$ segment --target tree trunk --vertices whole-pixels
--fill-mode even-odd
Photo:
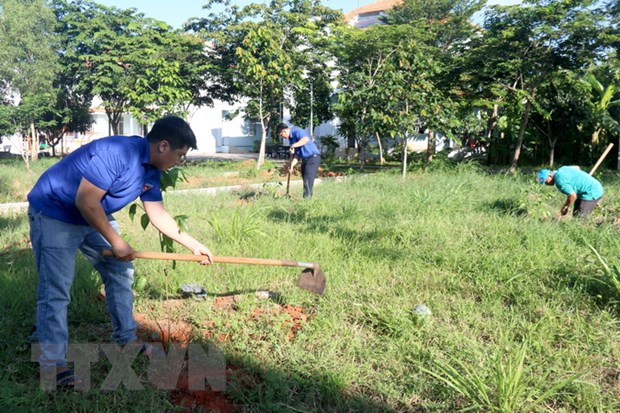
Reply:
[[[406,178],[407,160],[407,145],[408,141],[407,136],[406,134],[403,140],[403,146],[402,165],[402,178],[404,179]]]
[[[119,128],[120,122],[122,115],[122,113],[116,112],[108,112],[106,109],[106,113],[108,120],[109,126],[109,130],[111,129],[111,133],[109,132],[110,135],[119,135]]]
[[[38,136],[36,132],[34,122],[31,122],[30,126],[32,138],[32,144],[31,159],[34,161],[38,160],[39,145],[39,141]]]
[[[383,150],[381,141],[380,136],[378,132],[375,132],[376,138],[378,143],[380,160],[380,165],[384,165],[385,164],[385,160],[383,154]]]
[[[427,150],[426,163],[426,167],[428,167],[433,158],[433,156],[435,152],[435,134],[433,130],[430,130],[428,135],[427,142]]]
[[[499,115],[499,104],[494,104],[491,116],[489,118],[487,125],[486,139],[488,143],[487,151],[486,164],[491,165],[494,161],[492,153],[496,150],[495,143],[497,143],[493,141],[493,133],[497,127],[497,123]]]
[[[531,108],[531,104],[529,98],[525,105],[525,109],[523,115],[522,115],[517,143],[509,171],[509,172],[513,174],[515,173],[521,150],[523,143],[525,131],[529,120],[529,116]]]
[[[261,97],[259,100],[259,115],[261,126],[261,141],[259,150],[259,154],[256,166],[256,170],[258,171],[265,161],[266,138],[267,138],[266,128],[267,128],[263,114],[263,105],[262,103],[263,101]],[[262,88],[261,91],[262,94]]]
[[[263,119],[261,117],[261,140],[258,159],[256,167],[256,170],[259,170],[262,165],[264,164],[265,160],[266,141],[267,135],[267,128]]]
[[[22,136],[22,140],[20,150],[20,154],[22,158],[24,161],[27,170],[30,171],[29,163],[30,161],[30,151],[29,151],[31,144],[30,140],[29,135],[24,135],[26,136]]]
[[[549,140],[550,146],[550,150],[549,167],[552,168],[553,168],[554,162],[554,157],[555,147],[557,140],[557,138],[552,140],[550,138]]]
[[[549,167],[553,169],[554,161],[554,157],[555,147],[558,139],[557,137],[553,138],[552,137],[552,133],[551,129],[550,122],[547,122],[547,133],[550,150]]]
[[[494,131],[497,125],[497,121],[499,116],[499,106],[498,104],[494,104],[493,108],[492,113],[487,123],[487,130],[486,137],[487,141],[491,141],[493,131]]]
[[[359,145],[358,148],[358,158],[360,161],[360,171],[364,171],[365,165],[365,157],[364,153],[365,145]]]

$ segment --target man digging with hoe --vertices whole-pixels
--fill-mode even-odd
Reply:
[[[118,224],[111,214],[119,210],[140,197],[149,220],[159,231],[185,247],[201,259],[200,264],[209,264],[213,262],[212,254],[207,247],[189,235],[179,230],[175,221],[164,208],[160,185],[161,172],[174,167],[190,148],[196,149],[196,137],[188,124],[177,116],[168,116],[157,120],[145,138],[139,137],[114,136],[96,140],[78,149],[45,171],[28,195],[30,234],[38,275],[38,291],[36,315],[36,328],[32,338],[39,342],[41,375],[59,387],[73,387],[78,380],[67,364],[66,356],[68,344],[67,310],[70,302],[70,290],[75,274],[76,256],[78,248],[101,275],[105,287],[107,304],[112,320],[114,341],[120,346],[133,345],[148,357],[153,348],[137,341],[133,311],[133,260],[136,252],[120,235]],[[104,257],[101,252],[105,249],[112,250],[114,257]]]
[[[570,206],[574,203],[573,216],[580,216],[584,217],[590,214],[600,200],[604,193],[603,187],[599,181],[575,166],[564,166],[555,171],[547,169],[543,169],[539,171],[537,179],[542,184],[550,185],[555,185],[558,190],[568,196],[560,211],[562,216],[567,214]]]

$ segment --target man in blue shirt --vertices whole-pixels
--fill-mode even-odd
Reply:
[[[567,196],[566,201],[561,209],[561,214],[566,215],[571,204],[574,203],[573,216],[586,216],[591,213],[605,192],[600,182],[576,166],[564,166],[555,171],[547,169],[542,169],[538,174],[538,181],[543,184],[550,185],[555,185],[558,190]]]
[[[290,146],[290,151],[291,155],[296,154],[289,166],[289,170],[292,171],[293,167],[298,163],[298,159],[301,159],[301,169],[303,184],[303,198],[312,197],[314,181],[317,175],[321,160],[319,151],[316,145],[305,131],[295,126],[291,127],[284,123],[282,123],[276,126],[276,134],[281,137],[289,140]]]
[[[38,273],[38,290],[35,339],[41,344],[39,362],[47,377],[55,373],[57,386],[71,386],[76,383],[72,371],[67,367],[66,356],[68,341],[67,311],[70,300],[70,289],[74,278],[77,249],[99,271],[105,286],[107,307],[111,315],[114,340],[120,345],[135,344],[148,354],[151,349],[137,341],[133,316],[133,266],[131,262],[135,251],[120,235],[119,227],[112,214],[140,197],[149,220],[159,231],[198,255],[204,256],[203,264],[212,263],[212,255],[208,248],[185,232],[180,231],[175,221],[164,209],[159,181],[161,172],[174,167],[190,148],[196,148],[196,138],[188,123],[174,115],[158,119],[145,138],[116,136],[96,140],[76,150],[44,172],[28,195],[29,209],[30,235]],[[102,249],[111,249],[115,257],[102,257]]]

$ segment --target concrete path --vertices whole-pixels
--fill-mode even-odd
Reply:
[[[257,183],[253,184],[249,184],[230,186],[216,187],[200,188],[180,190],[175,190],[167,191],[166,194],[171,196],[192,193],[196,193],[214,195],[221,192],[232,191],[248,188],[255,188],[259,189],[264,187],[265,183]],[[20,202],[18,203],[10,203],[0,204],[0,214],[17,213],[22,213],[26,211],[28,207],[28,202]],[[341,181],[347,178],[342,176],[340,177],[318,178],[315,181],[315,186],[321,184],[321,182],[329,180]],[[266,186],[279,186],[286,187],[286,181],[281,181],[277,182],[268,182]],[[291,180],[290,183],[291,188],[298,186],[302,184],[302,180]]]
[[[259,153],[214,153],[194,151],[192,150],[186,156],[187,160],[216,160],[220,161],[227,160],[245,160],[252,159],[257,160]]]

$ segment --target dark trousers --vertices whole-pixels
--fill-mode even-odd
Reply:
[[[313,157],[307,158],[302,160],[301,167],[301,171],[303,182],[303,186],[304,190],[303,195],[304,198],[312,197],[313,193],[313,189],[314,181],[317,175],[321,160],[319,155]]]
[[[594,200],[583,200],[578,198],[574,204],[573,216],[580,216],[584,217],[590,215],[600,200],[601,198]]]

